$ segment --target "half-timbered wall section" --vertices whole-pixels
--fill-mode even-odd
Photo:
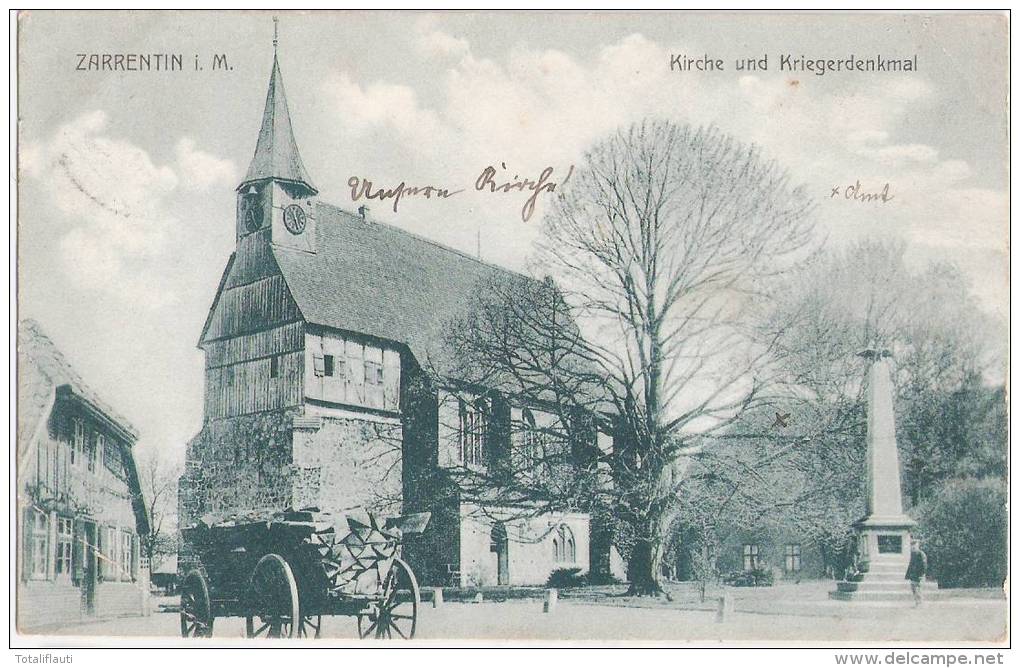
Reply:
[[[231,262],[211,313],[201,343],[206,353],[205,416],[209,420],[254,413],[297,405],[302,403],[304,327],[300,314],[275,261],[265,231],[242,238]]]
[[[396,350],[331,333],[314,334],[309,332],[305,337],[305,396],[312,400],[395,412],[399,410],[400,376],[400,355]]]

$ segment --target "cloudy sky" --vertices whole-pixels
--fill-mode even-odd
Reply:
[[[438,241],[524,271],[544,207],[541,202],[529,223],[521,220],[522,195],[483,195],[469,189],[485,165],[505,163],[510,173],[535,177],[548,165],[560,173],[580,161],[585,147],[617,128],[649,115],[717,126],[743,140],[758,143],[819,198],[818,225],[833,246],[863,237],[903,239],[911,261],[952,260],[968,274],[977,303],[1004,319],[1007,313],[1007,23],[998,16],[631,14],[377,13],[280,14],[280,61],[295,130],[305,164],[325,200],[353,210],[348,179],[357,175],[389,188],[401,182],[470,190],[446,201],[403,199],[397,213],[375,202],[372,216]],[[96,391],[141,429],[140,448],[182,456],[184,444],[201,426],[203,357],[195,346],[234,238],[234,192],[255,146],[272,58],[271,13],[70,13],[23,14],[19,32],[19,316],[36,318]],[[908,58],[917,53],[917,73],[780,73],[782,54],[815,58]],[[180,53],[184,72],[76,72],[79,53]],[[874,192],[888,183],[892,202],[866,204],[830,198],[831,190],[857,182]],[[671,55],[722,57],[726,71],[711,73],[670,71]],[[768,54],[769,71],[734,71],[734,60]],[[212,71],[212,55],[225,54],[231,70]],[[195,55],[206,69],[194,71]]]

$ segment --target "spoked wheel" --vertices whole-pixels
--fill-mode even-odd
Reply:
[[[384,580],[380,599],[373,607],[358,616],[359,637],[380,639],[399,638],[408,640],[414,637],[420,598],[420,593],[416,579],[410,567],[402,560],[398,558],[393,560],[391,567]]]
[[[267,554],[257,564],[253,572],[250,583],[251,608],[252,614],[246,618],[246,634],[248,638],[264,637],[271,638],[290,638],[295,636],[297,631],[294,620],[299,620],[297,626],[302,627],[296,581],[289,565],[281,556],[274,554]]]
[[[192,570],[185,578],[181,587],[180,619],[181,633],[182,637],[211,637],[214,619],[212,615],[208,585],[204,575],[199,570]]]
[[[300,624],[298,629],[297,636],[302,637],[320,638],[321,634],[321,627],[322,619],[321,615],[302,615]]]

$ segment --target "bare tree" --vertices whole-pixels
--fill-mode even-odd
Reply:
[[[1005,429],[995,433],[994,390],[980,388],[978,379],[996,366],[996,338],[1005,333],[977,309],[957,269],[937,263],[916,271],[905,264],[902,244],[866,241],[817,257],[814,265],[788,282],[764,327],[778,338],[772,354],[786,390],[770,411],[748,411],[721,435],[721,446],[699,458],[687,480],[686,502],[677,531],[710,544],[724,543],[730,530],[792,530],[821,547],[831,574],[839,575],[845,562],[850,527],[864,512],[865,407],[862,393],[865,364],[855,353],[873,345],[895,351],[898,442],[904,467],[904,489],[911,506],[932,493],[940,481],[978,470],[990,475],[1005,474]],[[784,416],[782,427],[773,424],[773,413]],[[805,447],[791,447],[801,438]]]
[[[150,564],[150,568],[156,569],[160,562],[177,551],[177,486],[182,470],[181,465],[171,461],[157,452],[140,459],[138,463],[138,471],[142,498],[150,520],[148,535],[142,537],[142,548]]]
[[[454,328],[455,347],[471,360],[466,377],[541,404],[557,415],[557,427],[584,475],[569,489],[590,491],[598,503],[607,503],[628,534],[631,592],[639,595],[662,593],[659,578],[664,539],[682,501],[677,495],[691,460],[746,410],[770,398],[774,370],[771,358],[775,341],[756,326],[766,314],[780,280],[799,267],[814,251],[809,199],[775,163],[765,160],[757,150],[716,131],[650,120],[621,131],[592,148],[546,218],[539,262],[553,279],[541,282],[508,279],[495,281],[467,321]],[[613,435],[611,453],[592,445],[596,431]],[[612,483],[601,485],[597,473],[608,468]],[[558,494],[544,486],[545,496],[554,500]]]

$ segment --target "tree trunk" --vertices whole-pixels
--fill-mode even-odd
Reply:
[[[658,596],[664,594],[661,584],[661,578],[662,548],[661,539],[655,538],[640,538],[634,542],[628,567],[630,586],[628,595],[641,596]]]

